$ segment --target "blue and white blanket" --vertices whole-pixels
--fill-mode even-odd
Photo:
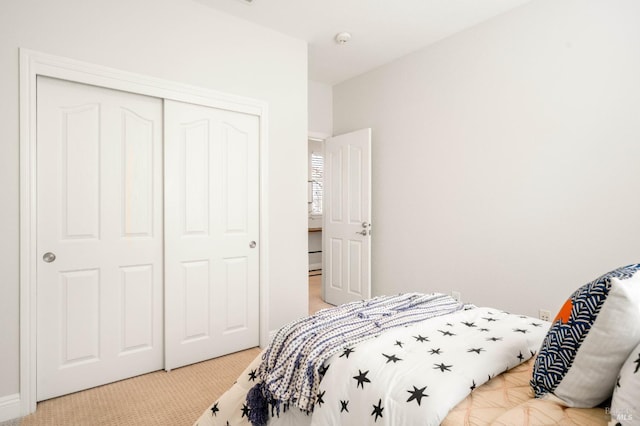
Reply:
[[[354,345],[345,345],[323,362],[321,380],[313,397],[313,412],[306,412],[293,408],[269,418],[269,426],[332,425],[396,425],[400,424],[437,425],[441,423],[449,411],[477,387],[505,371],[531,358],[539,348],[550,324],[531,317],[509,314],[496,309],[467,306],[462,310],[414,323],[406,327],[397,327]],[[262,360],[259,356],[242,374],[234,386],[210,406],[196,422],[198,426],[219,425],[249,425],[250,408],[246,398],[248,391],[260,381],[257,374]]]
[[[311,412],[314,407],[319,384],[324,373],[323,365],[328,358],[347,347],[354,346],[361,342],[379,336],[382,332],[395,328],[407,326],[438,316],[452,313],[462,309],[463,305],[447,295],[434,293],[432,294],[409,293],[390,296],[383,296],[363,301],[354,302],[321,311],[313,315],[293,322],[280,329],[265,352],[258,374],[260,381],[248,395],[248,405],[251,411],[250,421],[255,425],[266,425],[268,404],[278,414],[282,408],[295,407],[306,412]]]

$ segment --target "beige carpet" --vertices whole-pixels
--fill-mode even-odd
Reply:
[[[0,425],[43,426],[78,426],[99,425],[104,426],[191,425],[213,401],[231,386],[242,371],[261,351],[255,348],[167,372],[160,371],[49,400],[38,403],[36,413],[23,418],[20,422],[0,423]],[[331,306],[321,301],[321,276],[309,277],[309,312],[313,313],[319,309]]]
[[[22,419],[21,426],[37,426],[131,425],[191,425],[211,403],[230,387],[242,371],[260,351],[257,347],[249,350],[192,365],[167,372],[159,371],[65,396],[45,401],[38,404],[36,413]]]

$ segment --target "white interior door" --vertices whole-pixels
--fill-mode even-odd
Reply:
[[[337,305],[356,300],[371,298],[371,129],[364,129],[330,138],[325,141],[325,166],[324,185],[325,191],[323,221],[323,285],[325,301]]]
[[[259,345],[259,120],[257,116],[173,101],[165,101],[165,283],[166,370]]]
[[[154,98],[38,76],[37,90],[37,299],[37,399],[42,400],[159,369],[163,367],[162,272],[162,100]]]

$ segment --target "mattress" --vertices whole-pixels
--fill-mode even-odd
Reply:
[[[347,342],[319,365],[320,381],[313,386],[310,395],[313,405],[306,411],[272,400],[256,404],[265,394],[265,387],[283,377],[276,367],[274,376],[260,374],[271,354],[285,352],[302,341],[296,338],[276,351],[265,350],[245,369],[231,389],[209,407],[194,424],[198,426],[229,425],[248,425],[252,422],[274,426],[367,425],[541,425],[552,424],[605,425],[610,419],[604,409],[580,409],[563,407],[551,401],[535,399],[529,385],[533,361],[549,324],[531,317],[512,314],[492,308],[480,308],[470,305],[460,310],[380,333],[357,343]],[[298,391],[315,370],[298,357],[287,357],[291,362],[284,367],[302,366],[303,376],[290,382],[293,387],[286,389]],[[314,321],[320,317],[311,317],[311,327],[302,328],[313,339],[323,341],[335,331],[326,331]],[[377,323],[387,317],[387,312],[381,318],[371,319]],[[357,309],[353,312],[362,319],[362,312]]]

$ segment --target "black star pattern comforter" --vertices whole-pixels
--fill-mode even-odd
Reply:
[[[312,413],[307,414],[296,409],[291,409],[270,418],[269,425],[436,425],[441,423],[449,411],[478,386],[531,358],[539,348],[549,324],[531,317],[515,315],[490,308],[469,307],[468,309],[428,320],[411,326],[388,331],[375,338],[344,349],[327,360],[322,367],[323,376]],[[261,359],[260,355],[245,371],[234,386],[209,408],[196,422],[197,426],[248,424],[249,407],[246,403],[246,394],[256,383],[256,373]]]

